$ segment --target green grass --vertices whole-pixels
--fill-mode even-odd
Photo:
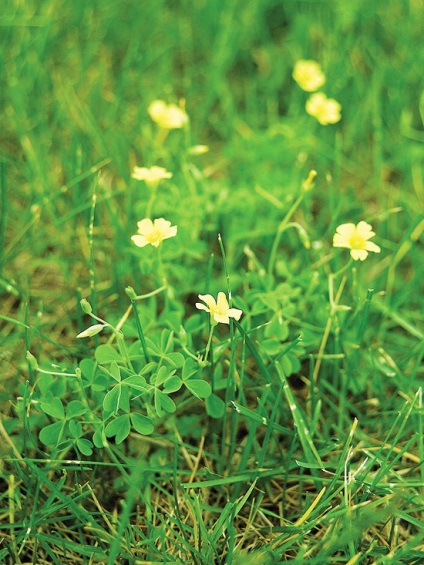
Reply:
[[[0,561],[6,564],[45,563],[122,564],[173,563],[254,565],[279,563],[418,564],[424,561],[424,454],[422,393],[424,338],[422,285],[423,271],[424,190],[422,167],[424,154],[423,7],[421,0],[339,0],[123,1],[58,2],[54,0],[4,0],[0,9],[0,270],[1,450]],[[292,79],[293,65],[301,58],[318,60],[327,76],[323,91],[342,105],[342,121],[324,127],[304,111],[308,95]],[[338,225],[363,220],[372,224],[381,253],[349,264],[349,251],[331,246]],[[157,247],[137,248],[130,239],[151,206],[153,219],[163,217],[179,227],[177,235]],[[219,293],[233,294],[233,307],[244,311],[240,320],[210,328],[208,315],[196,309],[198,294]],[[190,120],[187,128],[162,133],[146,112],[154,99],[184,104]],[[160,184],[155,197],[144,183],[130,178],[133,166],[163,166],[174,175]],[[98,334],[77,340],[76,335],[95,323],[106,326]],[[311,169],[318,173],[311,191],[301,188]],[[202,143],[209,152],[195,156],[189,148]]]

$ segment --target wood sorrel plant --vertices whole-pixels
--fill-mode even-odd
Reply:
[[[73,449],[80,455],[90,456],[94,448],[108,447],[108,441],[113,438],[116,444],[122,443],[131,432],[143,435],[151,434],[159,423],[177,410],[177,406],[184,406],[194,398],[203,401],[208,399],[207,410],[211,416],[220,417],[222,413],[222,402],[202,375],[211,343],[210,339],[203,357],[193,350],[189,332],[181,325],[179,332],[165,327],[159,328],[160,323],[148,336],[144,335],[138,307],[139,302],[153,297],[163,291],[163,287],[145,295],[138,295],[130,286],[126,290],[132,304],[119,324],[114,325],[94,314],[90,304],[86,299],[81,300],[82,311],[97,322],[78,334],[77,338],[91,338],[102,331],[112,333],[107,342],[97,346],[92,357],[83,358],[73,371],[63,372],[40,367],[33,355],[28,352],[27,358],[38,377],[36,385],[24,401],[24,413],[30,406],[45,415],[39,435],[40,442],[51,450],[53,455]],[[214,315],[240,318],[242,311],[229,307],[224,293],[219,294]],[[122,329],[130,311],[133,310],[137,339],[129,338]],[[225,301],[227,311],[218,311]]]

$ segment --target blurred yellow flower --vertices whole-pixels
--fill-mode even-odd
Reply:
[[[325,125],[337,123],[341,118],[341,105],[336,100],[329,98],[323,93],[319,92],[312,95],[308,100],[306,104],[306,112],[317,119],[321,125]]]
[[[206,145],[198,145],[190,147],[188,151],[190,155],[201,155],[206,153],[209,151],[209,147]]]
[[[313,92],[319,89],[325,82],[325,76],[320,65],[316,61],[310,60],[300,60],[296,62],[292,75],[294,79],[303,90],[309,92]]]
[[[173,175],[164,168],[156,166],[152,166],[151,168],[134,166],[131,177],[137,180],[141,180],[145,182],[148,186],[152,188],[156,188],[159,183],[161,179],[170,179]]]
[[[219,292],[216,301],[211,294],[203,295],[199,294],[199,299],[206,303],[204,304],[196,303],[196,307],[200,310],[204,310],[210,313],[211,321],[212,325],[216,325],[218,323],[222,323],[229,324],[229,318],[233,318],[239,320],[242,314],[241,310],[234,308],[230,308],[227,298],[224,292]]]
[[[143,219],[137,223],[138,229],[138,234],[131,237],[131,239],[136,246],[143,247],[149,244],[157,248],[161,244],[163,240],[176,236],[177,232],[177,226],[171,226],[171,222],[164,219],[165,218],[154,219],[153,223],[151,219]]]
[[[175,129],[182,128],[188,121],[188,114],[181,108],[174,104],[167,104],[162,100],[155,100],[148,106],[148,112],[152,120],[158,124],[162,129]]]
[[[343,224],[337,227],[333,240],[333,247],[342,247],[350,249],[350,254],[353,259],[364,261],[367,257],[369,252],[379,253],[381,249],[379,246],[368,240],[376,235],[372,230],[372,226],[364,221],[360,221],[356,226],[352,223]]]

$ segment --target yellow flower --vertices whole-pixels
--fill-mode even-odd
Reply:
[[[327,98],[325,94],[320,92],[312,95],[308,100],[306,104],[306,112],[317,119],[321,125],[325,125],[337,123],[341,118],[341,105],[335,100],[331,98]]]
[[[234,308],[230,308],[228,302],[227,298],[224,292],[218,292],[217,300],[216,302],[212,295],[203,295],[199,294],[199,299],[205,302],[206,306],[200,303],[196,303],[196,307],[200,310],[204,310],[210,313],[211,321],[212,324],[222,323],[229,324],[229,318],[233,318],[239,320],[242,314],[241,310]]]
[[[209,151],[209,147],[206,145],[197,145],[189,148],[188,153],[191,155],[195,155],[195,156],[204,154],[208,152]]]
[[[176,236],[177,232],[177,226],[171,226],[171,223],[163,218],[154,219],[153,223],[151,219],[143,219],[137,223],[138,229],[138,234],[131,237],[131,239],[136,246],[143,247],[149,244],[157,248],[161,244],[163,240]]]
[[[134,166],[131,177],[137,180],[143,180],[151,188],[156,188],[159,183],[161,179],[170,179],[173,175],[164,168],[156,166],[152,166],[151,168]]]
[[[381,249],[379,246],[368,240],[376,235],[372,230],[372,226],[364,221],[360,221],[356,226],[352,223],[343,224],[337,227],[333,240],[333,247],[342,247],[350,249],[350,254],[353,259],[362,261],[366,259],[369,251],[370,252],[380,253]]]
[[[292,76],[297,83],[304,91],[311,92],[318,90],[325,82],[325,76],[319,64],[312,60],[298,60],[295,65]]]
[[[158,124],[162,129],[175,129],[182,128],[188,121],[188,117],[185,111],[175,104],[167,104],[161,100],[155,100],[148,106],[148,112],[152,120]]]

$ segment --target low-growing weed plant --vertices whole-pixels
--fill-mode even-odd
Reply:
[[[0,18],[3,114],[0,118],[0,264],[2,381],[0,434],[2,438],[0,559],[1,563],[212,564],[336,563],[359,564],[421,563],[424,559],[423,529],[424,455],[422,389],[424,342],[422,284],[423,180],[423,49],[419,42],[422,5],[411,0],[376,2],[183,1],[58,3],[9,0]]]

